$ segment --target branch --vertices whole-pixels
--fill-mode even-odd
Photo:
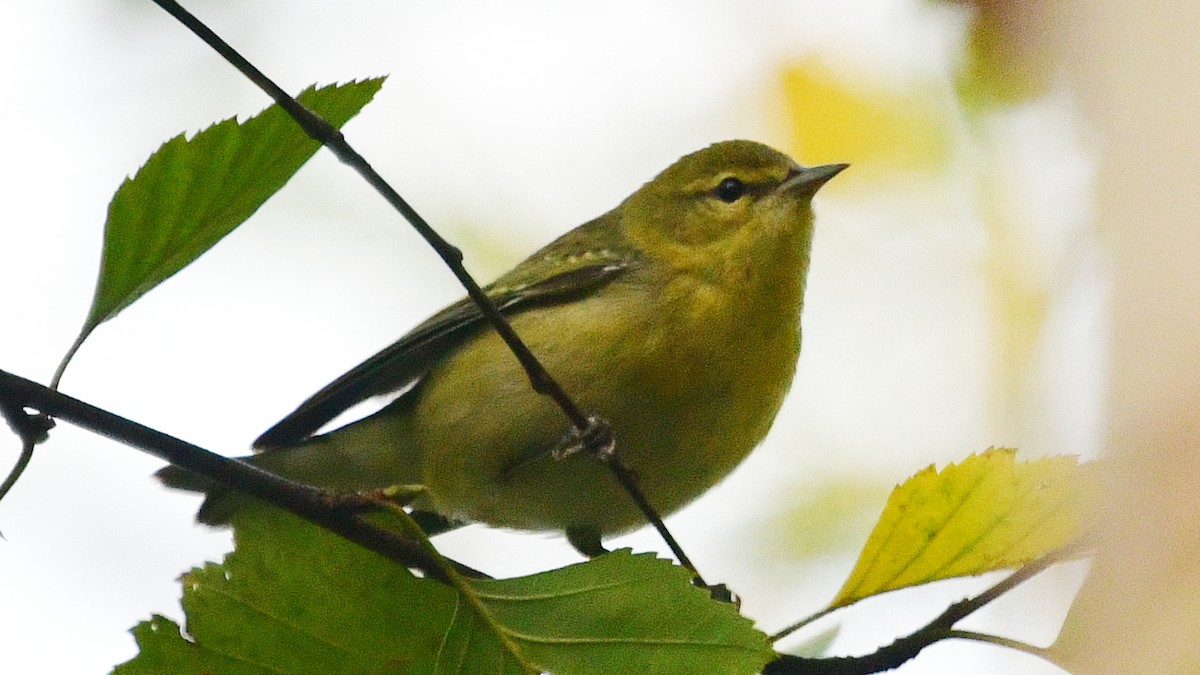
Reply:
[[[430,245],[455,275],[487,320],[521,364],[534,390],[554,400],[574,429],[575,435],[594,438],[597,424],[607,428],[607,423],[595,416],[587,416],[532,353],[491,300],[463,266],[461,251],[447,242],[400,196],[346,140],[340,131],[303,106],[175,0],[152,0],[179,21],[265,92],[313,138],[332,151],[339,160],[356,171],[407,220]],[[631,472],[621,462],[605,461],[620,484],[624,486],[649,523],[653,525],[683,565],[696,574],[695,569],[640,488]],[[602,448],[592,448],[594,455],[601,456]]]
[[[0,407],[7,415],[10,411],[32,408],[42,414],[63,420],[143,451],[209,479],[240,488],[256,497],[275,505],[408,567],[419,570],[427,576],[443,581],[448,579],[446,566],[450,565],[471,576],[484,576],[476,571],[448,560],[425,548],[420,541],[403,537],[369,522],[354,509],[338,508],[337,496],[314,487],[286,480],[244,462],[227,458],[55,391],[36,383],[0,370]]]
[[[0,413],[13,431],[21,439],[22,449],[17,461],[0,486],[0,501],[2,501],[24,472],[32,458],[35,446],[47,439],[48,431],[54,426],[54,422],[48,417],[44,415],[27,413],[22,405],[17,404],[0,396]]]
[[[267,94],[283,109],[313,138],[329,149],[342,162],[356,171],[408,221],[444,261],[524,368],[534,390],[553,399],[577,430],[582,431],[589,426],[587,417],[520,339],[507,320],[462,264],[463,254],[438,234],[373,168],[347,141],[340,131],[302,105],[247,60],[230,45],[174,0],[152,0],[183,24]]]
[[[954,630],[954,624],[1056,563],[1080,555],[1080,546],[1069,546],[1029,563],[977,596],[954,603],[935,619],[915,632],[864,656],[813,658],[784,655],[763,668],[764,675],[864,675],[894,669],[915,657],[925,648],[941,640],[955,638],[977,640],[1020,649],[1044,657],[1044,650],[1019,642],[978,633]]]

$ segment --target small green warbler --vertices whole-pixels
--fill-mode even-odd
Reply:
[[[609,212],[569,232],[525,260],[485,289],[532,351],[584,411],[609,420],[619,455],[632,469],[652,505],[663,515],[681,508],[728,474],[765,436],[792,381],[801,344],[800,320],[813,231],[812,198],[818,189],[847,165],[804,167],[765,145],[747,141],[721,142],[680,159]],[[645,525],[645,519],[605,466],[589,456],[551,457],[569,430],[569,423],[551,399],[534,393],[521,366],[469,299],[463,298],[317,393],[257,440],[251,463],[287,478],[343,492],[417,483],[426,488],[416,507],[450,518],[516,529],[561,531],[584,552],[601,551],[600,537]],[[209,493],[198,519],[209,524],[223,523],[247,498],[170,466],[158,474],[167,485]],[[341,412],[368,398],[403,391],[400,396],[373,415],[321,435],[314,435]]]

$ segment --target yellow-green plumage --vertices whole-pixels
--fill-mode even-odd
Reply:
[[[680,508],[725,476],[763,439],[792,381],[800,346],[800,320],[812,235],[811,197],[842,165],[805,169],[768,147],[744,140],[717,144],[682,158],[607,214],[564,235],[497,280],[487,290],[508,315],[515,330],[582,409],[610,420],[620,455],[632,467],[653,505],[664,515]],[[586,455],[557,460],[549,455],[570,427],[552,400],[534,393],[516,359],[466,300],[432,317],[400,341],[314,396],[255,444],[266,449],[250,461],[287,477],[345,491],[419,482],[427,487],[427,507],[449,517],[523,529],[616,533],[644,524],[642,516],[604,467]],[[377,414],[323,435],[310,434],[354,402],[411,385],[411,389]],[[167,484],[211,492],[201,520],[222,522],[240,502],[174,468],[162,473]]]

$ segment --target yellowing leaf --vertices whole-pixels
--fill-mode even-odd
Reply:
[[[938,472],[931,466],[917,474],[893,491],[847,582],[839,592],[830,607],[845,606],[872,595],[947,578],[974,575],[1018,566],[1070,544],[1079,532],[1087,481],[1075,457],[1059,456],[1018,463],[1013,449],[992,449]]]
[[[801,163],[850,162],[855,168],[856,176],[873,169],[938,170],[947,163],[949,152],[949,108],[935,102],[950,100],[947,96],[938,94],[932,85],[924,87],[916,86],[902,92],[883,90],[861,82],[854,82],[834,73],[818,61],[807,60],[784,70],[783,81],[788,108],[796,130],[794,154]]]

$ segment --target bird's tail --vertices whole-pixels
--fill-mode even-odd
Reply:
[[[214,526],[227,525],[234,514],[253,502],[253,498],[227,485],[199,475],[178,466],[170,465],[156,472],[155,476],[167,487],[186,491],[204,493],[205,499],[197,514],[197,521]],[[320,476],[306,469],[314,465],[313,459],[320,459],[320,454],[310,444],[272,451],[262,454],[236,458],[291,480],[320,485]]]
[[[238,458],[287,479],[339,491],[353,491],[421,483],[420,452],[407,441],[411,436],[401,428],[402,419],[377,414],[325,435],[315,437],[297,446],[267,450],[253,456]],[[216,526],[227,524],[233,514],[252,502],[253,498],[228,486],[173,465],[158,471],[155,475],[165,486],[186,491],[205,493],[206,498],[197,515],[198,522]]]
[[[174,465],[169,465],[154,474],[167,487],[181,490],[204,493],[205,499],[197,515],[197,520],[202,523],[214,526],[227,524],[231,516],[242,507],[251,498],[227,486]],[[243,460],[253,460],[253,457],[244,457]]]

